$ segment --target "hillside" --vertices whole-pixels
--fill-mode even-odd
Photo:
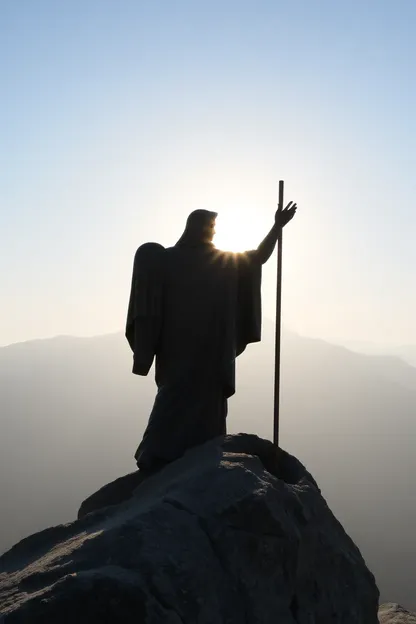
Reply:
[[[416,430],[416,370],[396,357],[365,356],[321,341],[285,334],[283,342],[282,369],[281,446],[300,458],[316,477],[332,508],[361,549],[380,586],[382,601],[395,600],[414,610],[413,579],[416,571],[413,529],[416,519],[413,441]],[[154,388],[152,376],[145,379],[131,376],[131,358],[127,344],[121,334],[88,338],[62,337],[13,345],[0,349],[0,408],[2,431],[0,442],[0,493],[2,504],[0,552],[22,537],[46,526],[72,519],[82,499],[106,482],[135,468],[133,457],[153,402]],[[265,324],[263,343],[248,348],[238,364],[237,395],[230,400],[229,432],[247,431],[270,438],[272,429],[273,344],[272,326]]]

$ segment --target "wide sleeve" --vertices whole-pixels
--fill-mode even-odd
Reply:
[[[133,368],[133,374],[147,375],[152,365],[159,340],[162,321],[163,273],[164,247],[156,243],[147,243],[139,247],[135,254],[125,334],[134,355]]]
[[[259,342],[261,339],[261,328],[262,316],[261,293],[262,265],[255,250],[242,253],[237,254],[238,272],[237,304],[236,327],[236,347],[237,355],[241,354],[249,343]]]

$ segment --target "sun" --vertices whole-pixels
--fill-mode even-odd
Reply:
[[[215,231],[214,244],[219,250],[234,252],[241,252],[250,250],[256,248],[259,242],[253,229],[252,218],[248,218],[244,213],[240,213],[228,211],[224,211],[224,213],[220,212],[216,220]]]

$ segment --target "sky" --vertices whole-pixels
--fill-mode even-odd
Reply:
[[[416,291],[414,285],[416,213],[413,204],[416,188],[416,83],[414,79],[416,5],[413,0],[297,0],[292,2],[276,0],[73,0],[65,3],[52,0],[2,0],[0,7],[0,65],[2,92],[0,111],[0,345],[61,334],[92,335],[124,329],[134,252],[141,243],[152,240],[170,246],[180,237],[187,214],[196,207],[218,210],[218,246],[255,248],[273,224],[279,178],[285,180],[285,199],[298,202],[298,215],[285,229],[283,244],[283,321],[286,327],[302,334],[336,341],[368,341],[383,344],[416,344]],[[276,257],[263,270],[263,316],[274,318]]]

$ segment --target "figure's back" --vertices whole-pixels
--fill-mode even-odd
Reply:
[[[227,328],[233,311],[230,306],[234,292],[236,272],[230,256],[219,252],[212,246],[202,245],[198,246],[176,246],[165,251],[164,276],[163,326],[160,347],[158,351],[158,373],[171,377],[187,374],[187,371],[201,372],[220,365],[226,340]]]

